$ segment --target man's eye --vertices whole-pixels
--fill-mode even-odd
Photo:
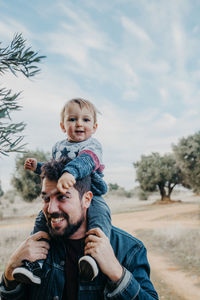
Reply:
[[[42,198],[45,203],[48,203],[50,200],[50,198],[48,197],[43,196]]]
[[[59,195],[57,199],[60,201],[64,201],[69,198],[70,197],[68,197],[65,195],[60,195],[60,197]]]

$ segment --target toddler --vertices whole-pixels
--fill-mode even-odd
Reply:
[[[61,112],[61,119],[60,126],[62,130],[67,136],[67,138],[58,142],[53,146],[52,153],[52,159],[60,159],[66,157],[73,159],[68,163],[67,163],[57,184],[57,188],[62,194],[66,193],[67,189],[75,184],[76,180],[91,174],[92,184],[91,189],[93,193],[93,198],[90,206],[88,210],[88,230],[99,226],[109,238],[110,237],[111,223],[110,211],[105,201],[101,196],[107,192],[107,184],[102,180],[104,166],[102,163],[102,148],[100,143],[94,138],[92,136],[95,132],[97,128],[97,111],[94,105],[90,102],[81,98],[77,98],[69,101],[65,104]],[[17,281],[40,284],[41,280],[40,276],[43,262],[39,261],[32,263],[28,261],[24,261],[24,266],[17,268],[13,271],[13,276]],[[82,256],[79,261],[79,272],[81,277],[85,280],[93,280],[98,274],[98,267],[95,260],[89,256]],[[33,158],[29,158],[25,160],[24,168],[35,172],[41,175],[41,168],[43,163],[37,162],[37,160]],[[42,212],[41,211],[36,220],[36,224],[34,228],[34,232],[41,231],[39,230],[47,231],[46,220]]]

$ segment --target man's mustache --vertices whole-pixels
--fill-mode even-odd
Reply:
[[[50,214],[48,213],[46,214],[48,219],[53,218],[59,218],[63,217],[68,219],[69,216],[66,214],[62,212],[58,213],[54,213]]]

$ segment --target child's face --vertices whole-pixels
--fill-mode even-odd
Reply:
[[[91,137],[93,133],[95,133],[97,127],[97,123],[94,123],[94,119],[91,111],[86,107],[80,108],[78,104],[72,104],[68,109],[68,111],[64,119],[64,123],[61,122],[60,125],[63,131],[67,133],[68,139],[71,142],[80,142],[86,140]]]

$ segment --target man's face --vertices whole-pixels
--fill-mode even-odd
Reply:
[[[46,217],[50,233],[53,236],[62,236],[74,238],[80,238],[83,233],[83,237],[86,230],[86,210],[81,200],[80,200],[78,191],[73,187],[69,188],[65,195],[61,194],[57,189],[57,182],[48,180],[47,178],[44,178],[42,185],[42,198],[44,202],[43,211]]]

